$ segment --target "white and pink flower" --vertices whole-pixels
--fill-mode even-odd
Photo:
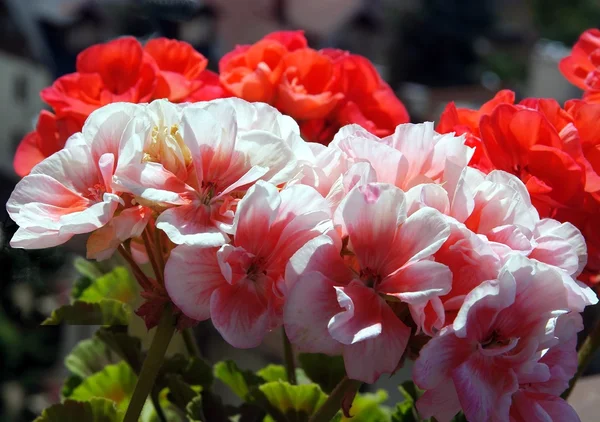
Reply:
[[[285,288],[283,278],[286,265],[292,255],[308,241],[333,229],[328,206],[324,198],[315,190],[307,186],[292,186],[279,192],[275,185],[258,180],[238,204],[233,224],[233,241],[219,247],[208,248],[195,245],[180,245],[173,250],[165,268],[165,285],[172,300],[188,317],[199,321],[210,318],[225,340],[236,347],[246,348],[259,346],[267,332],[280,325]]]
[[[430,259],[448,238],[450,229],[443,215],[431,208],[422,209],[407,218],[405,194],[392,184],[372,183],[354,187],[338,208],[341,235],[321,236],[310,241],[291,258],[286,274],[289,291],[284,311],[284,323],[290,340],[304,351],[334,354],[343,353],[348,377],[372,383],[383,373],[392,373],[399,364],[411,335],[411,330],[402,319],[412,314],[415,321],[420,321],[420,310],[428,301],[449,291],[451,282],[451,273],[447,267]]]

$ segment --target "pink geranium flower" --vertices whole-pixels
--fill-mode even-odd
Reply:
[[[535,383],[543,383],[551,380],[551,363],[542,359],[549,348],[557,344],[556,335],[560,334],[556,329],[558,318],[571,312],[581,312],[586,305],[598,302],[594,294],[587,288],[578,286],[565,272],[516,254],[504,266],[497,279],[484,282],[469,293],[452,326],[445,328],[422,349],[414,369],[413,378],[419,387],[427,390],[416,405],[424,418],[433,416],[440,421],[449,421],[461,408],[468,420],[508,421],[513,403],[518,407],[521,400],[532,400],[536,394],[520,386]],[[566,409],[559,420],[569,420]],[[540,402],[548,399],[544,396],[539,398]]]
[[[156,206],[166,208],[157,219],[157,227],[165,232],[175,244],[196,244],[208,247],[215,247],[227,243],[232,230],[232,223],[236,205],[251,185],[258,180],[267,180],[275,184],[287,182],[296,172],[297,162],[307,148],[299,136],[299,130],[294,121],[264,104],[254,104],[231,98],[203,103],[189,104],[180,108],[167,104],[152,111],[153,103],[148,108],[152,130],[151,142],[143,141],[134,149],[135,153],[131,166],[116,174],[116,182],[125,189]]]
[[[133,119],[137,106],[131,104],[115,103],[92,113],[80,133],[74,135],[67,141],[67,147],[50,156],[32,169],[31,173],[19,182],[7,204],[9,215],[20,226],[11,241],[11,246],[30,249],[50,247],[64,243],[76,234],[89,233],[101,228],[110,222],[116,214],[119,220],[118,237],[122,240],[127,239],[144,228],[148,212],[137,207],[136,217],[128,210],[131,198],[125,198],[120,190],[115,188],[112,183],[113,175],[118,168],[128,164],[122,157],[130,139],[140,136],[142,129],[138,121]],[[119,242],[105,232],[90,249],[89,258],[107,258],[116,248]]]
[[[218,248],[205,248],[197,246],[181,245],[172,251],[165,270],[165,285],[172,300],[188,317],[197,320],[210,319],[226,341],[236,347],[247,348],[258,346],[267,332],[281,324],[281,311],[283,303],[283,276],[288,259],[307,241],[332,229],[328,204],[318,192],[307,186],[295,186],[279,191],[274,185],[259,180],[238,204],[233,226],[233,241]]]
[[[338,209],[337,223],[341,224],[342,238],[336,235],[318,237],[310,241],[291,258],[286,274],[289,291],[284,312],[284,322],[289,339],[304,351],[334,354],[343,353],[347,373],[350,378],[372,383],[383,373],[393,372],[398,365],[411,335],[411,329],[406,324],[411,313],[414,321],[420,321],[419,311],[424,303],[435,297],[447,293],[450,287],[451,274],[447,267],[430,259],[449,236],[449,227],[442,214],[430,208],[420,210],[407,218],[405,195],[400,189],[390,184],[372,183],[353,188]]]

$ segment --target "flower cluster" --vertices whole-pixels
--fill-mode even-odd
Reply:
[[[392,133],[397,124],[409,122],[408,113],[391,89],[382,79],[373,65],[365,58],[342,50],[326,49],[319,51],[309,48],[302,31],[288,31],[270,34],[253,45],[240,46],[223,57],[219,64],[221,82],[227,91],[234,96],[250,101],[260,101],[273,105],[282,112],[292,117],[299,123],[304,137],[312,141],[327,144],[340,127],[352,123],[359,124],[374,134],[385,136]]]
[[[505,171],[518,177],[525,185],[533,203],[541,217],[548,217],[575,225],[583,234],[587,243],[589,258],[587,268],[580,278],[590,284],[600,282],[600,223],[597,218],[600,208],[600,132],[596,123],[600,117],[600,105],[583,100],[568,100],[563,109],[555,100],[530,98],[514,104],[515,94],[510,91],[500,91],[494,98],[477,110],[461,109],[450,103],[442,114],[437,130],[444,133],[453,132],[466,134],[466,144],[476,149],[470,165],[486,173],[495,169]]]
[[[585,31],[574,46],[572,50],[571,55],[562,59],[559,65],[560,71],[569,82],[584,90],[584,99],[590,102],[596,103],[600,103],[600,30],[593,28]]]
[[[18,148],[14,161],[15,172],[21,177],[27,175],[36,164],[63,148],[68,137],[81,130],[85,120],[95,109],[114,102],[144,103],[156,99],[165,99],[175,103],[205,101],[232,96],[251,101],[261,101],[274,106],[300,123],[303,136],[308,140],[327,144],[342,125],[356,122],[379,136],[391,134],[396,125],[410,121],[406,109],[367,59],[341,50],[327,50],[317,51],[309,48],[302,31],[282,31],[270,34],[252,46],[240,46],[224,56],[219,63],[220,75],[206,69],[208,60],[185,42],[163,38],[152,39],[143,46],[133,37],[125,37],[89,47],[78,55],[75,73],[60,77],[52,85],[41,92],[41,98],[54,110],[40,112],[36,129],[25,137]]]
[[[404,359],[417,357],[413,378],[426,391],[417,404],[423,416],[447,422],[461,409],[469,420],[528,421],[544,413],[554,420],[573,420],[574,411],[559,396],[576,370],[575,333],[582,329],[579,312],[598,301],[592,290],[576,280],[588,262],[584,237],[573,224],[539,216],[524,182],[509,172],[495,169],[487,174],[468,165],[475,153],[462,136],[435,133],[433,123],[398,125],[390,136],[378,137],[359,125],[342,126],[328,146],[303,141],[297,122],[268,105],[231,98],[178,106],[162,99],[146,104],[113,103],[91,113],[80,132],[68,139],[65,148],[40,163],[16,187],[6,207],[19,229],[11,241],[12,247],[37,248],[58,245],[77,234],[89,233],[88,258],[105,259],[130,239],[143,238],[147,255],[157,255],[164,264],[164,277],[143,286],[149,301],[157,296],[171,301],[189,320],[210,320],[228,343],[241,348],[256,347],[268,332],[283,325],[290,340],[299,350],[343,356],[348,377],[370,383],[400,367]],[[248,84],[265,75],[256,69],[242,72]],[[288,48],[303,51],[298,38],[290,37]]]
[[[25,136],[18,149],[14,161],[14,169],[19,176],[27,175],[36,164],[63,148],[68,137],[81,130],[86,118],[95,110],[105,105],[116,102],[140,103],[159,98],[165,98],[175,102],[210,100],[226,96],[216,74],[206,70],[207,59],[184,42],[162,38],[152,39],[143,47],[134,37],[125,37],[89,47],[77,56],[76,72],[58,78],[51,86],[42,90],[41,97],[55,112],[41,111],[36,130]]]

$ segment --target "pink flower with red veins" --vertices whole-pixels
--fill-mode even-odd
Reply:
[[[306,244],[292,257],[286,271],[286,283],[289,290],[284,311],[284,322],[287,334],[292,342],[303,351],[343,355],[347,373],[350,378],[372,383],[382,374],[393,372],[398,366],[411,335],[410,314],[415,322],[421,321],[420,310],[428,301],[449,291],[451,282],[451,272],[446,266],[433,261],[431,257],[448,238],[450,230],[444,216],[432,208],[421,209],[407,218],[405,194],[392,184],[370,183],[354,187],[339,206],[337,217],[343,237],[335,235],[317,237]]]
[[[434,417],[441,422],[448,421],[461,409],[470,421],[510,421],[511,406],[520,406],[520,400],[536,400],[541,407],[545,403],[559,398],[537,397],[522,386],[550,381],[552,377],[551,363],[543,359],[549,348],[559,343],[558,319],[571,312],[581,312],[585,306],[598,302],[590,288],[581,288],[564,272],[548,265],[515,254],[503,267],[497,279],[484,282],[468,294],[453,324],[445,328],[422,349],[414,367],[413,378],[416,384],[426,391],[416,404],[423,418]],[[552,420],[569,420],[570,414],[563,405],[562,418]],[[518,418],[514,421],[538,420]],[[557,403],[546,404],[556,409]]]
[[[275,186],[259,180],[239,203],[233,224],[234,232],[233,241],[218,248],[205,248],[197,246],[180,245],[172,251],[165,270],[165,285],[172,300],[188,317],[197,320],[210,319],[226,341],[236,347],[247,348],[258,346],[267,332],[281,324],[281,313],[284,292],[283,277],[286,265],[292,255],[304,244],[315,237],[333,230],[327,203],[317,191],[307,186],[292,186],[279,192]]]
[[[113,185],[113,175],[119,168],[127,165],[127,152],[129,140],[142,136],[145,128],[143,122],[134,118],[138,106],[131,104],[115,103],[93,112],[86,122],[81,132],[74,135],[69,139],[65,148],[49,157],[34,167],[30,174],[18,183],[7,204],[8,214],[20,226],[11,241],[11,246],[29,249],[56,246],[68,241],[73,235],[93,232],[109,224],[114,216],[118,221],[118,229],[112,233],[106,232],[89,243],[88,257],[103,259],[111,255],[120,241],[136,235],[143,229],[149,217],[149,210],[136,205],[131,209],[131,198]]]
[[[119,185],[137,195],[143,200],[168,208],[157,218],[157,227],[165,232],[175,244],[196,244],[207,247],[216,247],[228,242],[236,206],[250,186],[258,180],[265,180],[277,185],[287,182],[296,173],[298,159],[310,152],[299,136],[298,126],[291,118],[281,115],[277,110],[264,104],[252,104],[239,99],[230,98],[202,103],[188,104],[164,114],[160,120],[153,116],[153,140],[140,145],[132,166],[117,175]],[[167,141],[167,148],[161,147]]]

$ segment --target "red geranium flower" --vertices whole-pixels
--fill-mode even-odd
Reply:
[[[278,89],[277,108],[284,113],[288,114],[298,120],[308,120],[324,118],[331,113],[343,96],[343,94],[335,92],[338,70],[331,59],[310,48],[302,48],[286,54],[282,63],[284,70]]]
[[[499,104],[492,113],[481,118],[479,127],[482,141],[487,157],[494,168],[510,172],[523,180],[541,217],[554,218],[562,222],[571,222],[579,228],[586,239],[588,250],[588,266],[582,278],[591,282],[600,272],[600,225],[597,218],[600,212],[600,130],[595,127],[600,115],[600,105],[579,101],[568,102],[565,111],[552,99],[526,99],[517,105]]]
[[[206,95],[204,99],[208,100],[222,97],[223,91],[219,85],[218,79],[206,78],[205,73],[213,73],[205,70],[208,62],[206,58],[198,52],[189,44],[181,41],[162,38],[157,38],[147,42],[143,50],[155,60],[158,70],[156,87],[153,98],[165,98],[173,102],[183,102],[196,92],[202,88],[206,94],[206,85],[216,85],[219,89],[214,92],[214,96]]]
[[[344,95],[345,99],[337,114],[337,119],[340,126],[353,123],[359,124],[377,136],[382,137],[393,133],[398,124],[410,122],[407,110],[388,85],[381,77],[371,62],[364,57],[343,51],[329,50],[324,50],[323,54],[334,57],[337,65],[340,70],[340,90]]]
[[[227,91],[234,96],[250,101],[257,101],[273,103],[276,92],[276,88],[280,80],[283,69],[282,58],[290,51],[305,47],[307,43],[302,31],[283,31],[270,34],[253,45],[238,46],[231,52],[225,55],[219,62],[220,78],[221,82]]]
[[[78,119],[85,119],[91,112],[100,107],[107,104],[120,101],[137,103],[151,100],[156,81],[156,66],[152,58],[144,52],[140,43],[134,37],[124,37],[106,43],[92,46],[80,53],[77,58],[76,73],[66,75],[57,79],[52,86],[44,89],[41,93],[42,99],[54,108],[58,116],[71,115]]]
[[[442,112],[436,131],[440,133],[447,133],[454,132],[458,135],[464,134],[466,137],[465,144],[475,149],[473,157],[471,158],[470,165],[487,173],[494,168],[485,154],[480,138],[479,123],[482,116],[490,114],[498,104],[513,104],[515,99],[515,95],[513,91],[507,90],[501,90],[490,100],[481,106],[480,110],[473,110],[465,108],[457,108],[454,102],[450,102]]]
[[[82,128],[83,122],[70,117],[58,118],[49,111],[44,110],[40,112],[35,130],[27,134],[18,146],[15,156],[13,164],[16,173],[22,177],[30,173],[31,169],[45,158],[53,154],[63,148],[68,137]]]
[[[587,101],[596,102],[600,102],[600,29],[589,29],[582,34],[572,50],[571,55],[562,59],[559,65],[560,70],[567,80],[585,91],[584,97]]]

